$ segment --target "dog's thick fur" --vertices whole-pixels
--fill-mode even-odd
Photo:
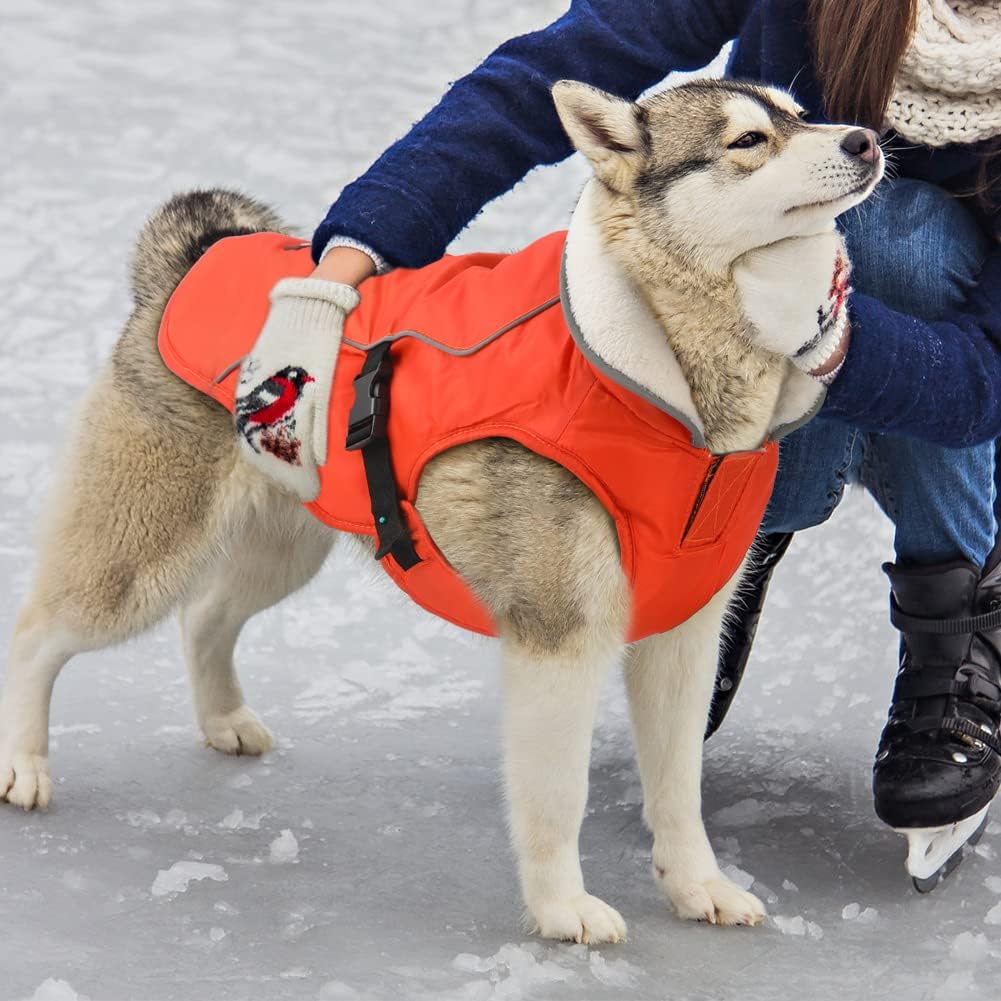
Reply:
[[[134,312],[97,383],[46,524],[36,581],[16,624],[0,715],[0,798],[28,809],[48,806],[52,790],[47,764],[49,699],[56,675],[72,655],[127,640],[178,608],[198,721],[210,745],[227,753],[259,754],[271,747],[271,735],[245,703],[232,663],[235,641],[246,620],[303,586],[319,570],[334,541],[334,533],[240,459],[230,414],[167,372],[155,345],[163,310],[174,288],[205,247],[221,236],[283,227],[267,208],[243,196],[212,190],[175,197],[153,217],[140,237],[133,265]],[[616,910],[585,892],[576,844],[585,806],[591,733],[601,679],[623,651],[656,877],[680,916],[726,924],[757,923],[765,912],[759,901],[720,874],[700,817],[701,750],[722,622],[736,580],[681,628],[623,649],[630,602],[611,519],[596,498],[569,472],[507,440],[488,440],[452,449],[428,465],[417,504],[437,544],[490,610],[502,635],[505,692],[505,756],[511,827],[526,905],[534,925],[544,936],[596,943],[622,939],[626,927]],[[858,200],[859,166],[848,164],[838,147],[848,129],[805,125],[787,94],[733,84],[693,84],[634,105],[579,85],[560,84],[554,94],[569,135],[594,166],[593,214],[606,249],[631,278],[661,325],[687,379],[711,450],[757,448],[768,432],[789,362],[755,347],[738,307],[730,269],[739,254],[777,240],[829,230],[834,216]],[[749,130],[767,139],[744,149],[731,144]]]

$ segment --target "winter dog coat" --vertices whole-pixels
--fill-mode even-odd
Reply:
[[[420,561],[406,570],[390,555],[380,561],[395,582],[422,608],[478,633],[497,635],[491,616],[437,549],[414,507],[422,472],[429,460],[450,447],[484,438],[509,438],[565,467],[592,491],[615,521],[623,570],[633,590],[630,641],[672,629],[704,606],[735,573],[753,541],[770,495],[777,463],[777,445],[771,441],[757,451],[715,455],[693,444],[691,430],[586,351],[561,288],[561,260],[566,234],[556,233],[515,254],[452,256],[420,270],[397,270],[362,284],[360,305],[348,318],[331,391],[328,460],[321,472],[321,492],[308,510],[331,527],[353,533],[377,534],[361,453],[343,448],[355,387],[369,348],[390,338],[393,363],[387,433],[400,507]],[[314,269],[308,246],[284,235],[259,234],[221,239],[208,250],[179,285],[165,311],[159,337],[161,355],[170,371],[232,411],[238,375],[230,366],[250,351],[267,316],[269,289],[281,278],[306,276]]]

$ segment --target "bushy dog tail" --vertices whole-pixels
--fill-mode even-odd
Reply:
[[[264,231],[284,232],[285,228],[276,214],[265,205],[243,194],[223,189],[208,189],[175,195],[151,216],[143,228],[131,261],[131,280],[136,305],[161,309],[180,281],[205,251],[218,239]]]

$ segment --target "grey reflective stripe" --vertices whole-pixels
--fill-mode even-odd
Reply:
[[[346,338],[342,338],[342,343],[359,350],[367,352],[385,343],[391,343],[404,338],[413,338],[429,345],[449,355],[460,357],[474,354],[505,334],[559,303],[561,298],[555,297],[512,321],[479,342],[467,348],[453,348],[418,331],[406,330],[391,334],[367,345]]]
[[[366,353],[385,343],[391,343],[404,338],[416,339],[452,356],[468,356],[476,353],[505,334],[559,303],[560,297],[554,298],[518,317],[473,346],[460,349],[451,347],[415,330],[405,330],[388,335],[368,345],[343,337],[341,343]],[[234,370],[241,366],[247,356],[238,359],[225,368],[213,381],[217,384],[223,382]]]
[[[240,367],[248,356],[244,356],[229,364],[214,380],[214,384],[220,384],[231,374],[238,368]]]
[[[614,382],[650,403],[655,407],[675,419],[690,431],[692,444],[695,448],[706,449],[705,440],[702,432],[687,415],[610,365],[602,358],[594,352],[586,340],[573,314],[568,291],[566,263],[566,250],[564,249],[561,265],[560,289],[564,318],[574,342],[590,363]]]

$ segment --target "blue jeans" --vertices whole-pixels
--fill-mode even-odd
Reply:
[[[897,561],[903,564],[936,564],[964,558],[982,567],[995,541],[994,495],[995,452],[993,443],[964,449],[951,449],[905,436],[864,432],[843,423],[819,417],[781,441],[779,468],[775,487],[762,527],[767,532],[794,532],[826,521],[841,499],[847,482],[862,483],[894,524]],[[962,302],[976,281],[989,248],[989,240],[965,205],[930,183],[909,179],[884,182],[870,200],[839,219],[853,263],[853,287],[894,309],[924,319],[935,319]]]

